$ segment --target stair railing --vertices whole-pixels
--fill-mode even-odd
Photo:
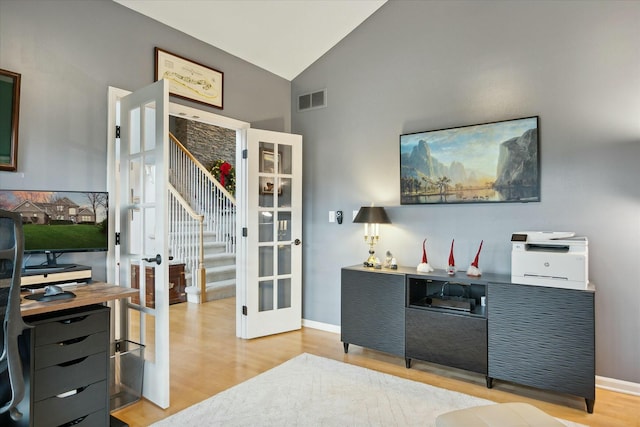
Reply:
[[[203,240],[204,216],[196,213],[188,204],[173,186],[169,183],[169,215],[170,219],[169,228],[169,245],[173,259],[178,259],[185,263],[185,270],[191,272],[193,285],[199,287],[201,295],[206,295],[206,271],[204,265],[204,247]],[[205,301],[201,298],[201,302]]]
[[[209,238],[218,243],[224,243],[225,252],[235,254],[235,224],[236,200],[217,180],[184,146],[174,135],[169,133],[172,143],[169,150],[169,181],[186,205],[197,215],[201,215],[203,219],[199,238],[202,243],[203,237],[206,233]],[[200,289],[200,302],[206,302],[206,273],[201,262],[199,266],[185,266],[188,272],[190,267],[192,276]],[[170,248],[178,253],[183,249],[175,247]]]

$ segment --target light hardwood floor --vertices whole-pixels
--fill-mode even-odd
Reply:
[[[404,359],[351,345],[348,354],[344,354],[339,334],[308,328],[274,336],[251,340],[242,340],[235,337],[235,298],[229,298],[200,305],[185,303],[170,306],[171,348],[171,407],[165,411],[144,399],[112,414],[133,427],[146,426],[272,368],[304,352],[345,362],[409,379],[499,402],[528,402],[554,416],[596,427],[630,426],[640,427],[640,397],[597,389],[594,415],[586,413],[583,399],[540,391],[495,380],[493,389],[486,389],[484,376],[425,363],[414,361],[411,369],[406,369]]]

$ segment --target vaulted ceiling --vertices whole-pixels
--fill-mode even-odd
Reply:
[[[162,0],[113,0],[118,3],[236,56],[288,80],[292,80],[357,27],[388,0]]]

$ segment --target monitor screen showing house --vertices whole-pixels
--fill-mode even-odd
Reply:
[[[0,209],[19,213],[22,219],[25,251],[29,253],[58,252],[96,251],[106,251],[108,247],[108,192],[75,192],[19,190],[0,190]]]

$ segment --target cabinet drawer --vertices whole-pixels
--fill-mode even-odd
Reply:
[[[46,321],[34,322],[37,326],[35,329],[35,339],[34,343],[35,347],[74,339],[102,331],[108,331],[109,325],[109,321],[110,309],[102,306],[95,306],[93,307],[85,308],[81,311],[72,311],[67,314],[61,316],[48,319]]]
[[[107,330],[97,333],[41,346],[36,349],[34,357],[34,363],[35,369],[41,369],[46,367],[60,364],[94,354],[108,351],[109,337]]]
[[[82,418],[90,414],[97,413],[96,417],[101,417],[105,419],[108,412],[107,403],[107,392],[108,388],[106,380],[79,389],[76,394],[65,397],[52,397],[39,401],[34,404],[33,417],[34,425],[40,427],[56,427]],[[99,421],[93,424],[84,424],[94,426],[104,425],[104,421]],[[73,424],[74,426],[83,424]]]
[[[34,401],[38,401],[44,399],[86,386],[90,384],[104,380],[108,377],[108,353],[104,352],[75,360],[62,364],[48,367],[40,370],[36,370],[32,384]]]
[[[486,319],[475,317],[426,310],[406,308],[406,358],[413,358],[485,374],[487,373],[487,323]]]

